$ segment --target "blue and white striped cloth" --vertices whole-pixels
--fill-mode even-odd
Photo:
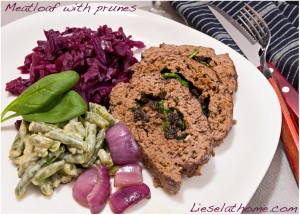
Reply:
[[[241,1],[213,1],[211,3],[223,10],[235,19],[246,2],[261,15],[268,25],[270,29],[272,37],[269,49],[267,55],[267,60],[272,62],[278,69],[297,90],[299,89],[299,10],[299,6],[294,4],[289,4],[283,1],[253,1],[249,2]],[[174,1],[170,3],[178,13],[187,21],[189,25],[206,34],[226,44],[240,53],[242,53],[240,50],[206,5],[209,2],[201,1]]]

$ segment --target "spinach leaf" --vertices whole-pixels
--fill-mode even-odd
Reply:
[[[164,73],[163,72],[162,77],[166,79],[173,78],[178,80],[183,86],[188,87],[189,87],[189,82],[185,80],[183,79],[185,78],[180,77],[180,75],[176,73]]]
[[[23,93],[7,106],[1,114],[1,122],[2,122],[15,116],[22,115],[30,114],[38,111],[49,105],[57,96],[66,92],[72,88],[79,80],[79,75],[74,71],[67,71],[59,73],[55,74],[52,74],[45,77],[36,82],[26,89]],[[5,114],[10,111],[17,113],[5,118],[4,119]]]
[[[72,90],[71,90],[59,97],[55,102],[50,105],[51,107],[44,109],[43,111],[29,114],[23,115],[22,116],[25,121],[30,121],[28,122],[34,121],[38,122],[55,123],[69,120],[77,116],[79,116],[83,114],[87,111],[87,106],[85,102],[80,95],[76,92]]]
[[[202,110],[205,116],[208,117],[210,116],[209,104],[210,102],[210,98],[209,96],[207,97],[199,103],[201,103]]]

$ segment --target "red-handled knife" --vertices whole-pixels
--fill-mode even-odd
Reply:
[[[259,58],[259,53],[260,45],[256,43],[250,35],[244,34],[239,30],[241,26],[227,14],[212,4],[208,4],[209,8],[221,24],[231,37],[248,59],[252,63],[261,70]],[[271,62],[267,62],[270,69],[271,67],[272,74],[278,85],[282,93],[282,95],[290,111],[290,112],[298,127],[299,123],[299,94],[297,91],[286,79],[276,68]]]
[[[283,97],[288,106],[290,112],[293,118],[297,124],[298,127],[299,125],[299,94],[296,90],[276,68],[271,62],[268,62],[268,67],[269,67],[271,71],[273,76],[277,83],[280,88]],[[262,69],[259,65],[258,69],[261,71],[262,71]]]

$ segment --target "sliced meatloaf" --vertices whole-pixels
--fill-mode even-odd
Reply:
[[[185,45],[178,45],[162,44],[158,47],[151,47],[146,50],[142,53],[142,60],[150,64],[159,59],[163,56],[175,55],[179,55],[185,57],[189,56],[196,50],[198,50],[198,54],[195,56],[202,56],[207,57],[212,59],[209,63],[210,67],[215,71],[222,81],[223,84],[227,86],[230,93],[234,93],[237,89],[237,75],[234,64],[230,58],[228,54],[224,54],[216,55],[214,50],[211,48],[199,46]]]
[[[164,72],[166,69],[173,73],[181,74],[199,90],[194,96],[198,97],[199,102],[202,104],[207,102],[209,115],[207,114],[209,125],[213,133],[214,144],[215,146],[223,142],[223,140],[227,135],[233,123],[233,94],[236,90],[237,86],[237,77],[233,63],[227,54],[219,55],[215,55],[212,49],[203,47],[187,46],[179,46],[162,44],[160,47],[152,47],[146,50],[142,55],[142,62],[133,65],[130,70],[134,72]],[[210,63],[199,63],[197,60],[191,59],[188,56],[197,49],[199,53],[195,56],[205,57],[210,59]]]
[[[154,179],[154,185],[163,188],[173,194],[178,192],[182,183],[182,177],[185,175],[189,177],[200,175],[201,168],[209,159],[213,152],[212,141],[212,133],[208,124],[208,120],[201,110],[201,106],[198,100],[190,93],[188,88],[180,84],[177,80],[171,79],[164,79],[159,71],[148,72],[136,71],[133,75],[129,83],[119,83],[113,89],[110,95],[110,109],[112,114],[127,125],[135,139],[139,145],[143,156],[143,162],[145,166],[151,173]]]

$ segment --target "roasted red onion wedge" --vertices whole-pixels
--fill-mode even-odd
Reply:
[[[121,165],[135,163],[141,161],[141,153],[139,148],[131,133],[123,122],[119,122],[113,126],[109,129],[107,131],[105,135],[106,140],[108,144],[113,162],[116,165]]]
[[[84,206],[88,207],[87,197],[90,192],[92,191],[96,184],[98,180],[98,170],[95,168],[91,168],[86,170],[77,178],[77,179],[73,187],[72,194],[73,194],[73,198],[80,204]]]
[[[122,213],[129,207],[137,203],[143,199],[145,198],[150,199],[151,195],[149,187],[145,184],[140,184],[142,185],[137,185],[127,186],[120,189],[111,195],[109,199],[110,206],[113,212],[116,213]]]
[[[143,183],[142,170],[139,164],[126,164],[128,165],[120,166],[115,173],[114,180],[114,186],[116,187],[120,187],[132,185],[138,185]]]
[[[85,171],[79,176],[74,185],[73,190],[73,196],[76,201],[80,204],[86,206],[90,208],[91,213],[98,213],[104,208],[107,201],[110,195],[110,178],[108,168],[104,166],[98,166],[93,168],[92,168]]]

